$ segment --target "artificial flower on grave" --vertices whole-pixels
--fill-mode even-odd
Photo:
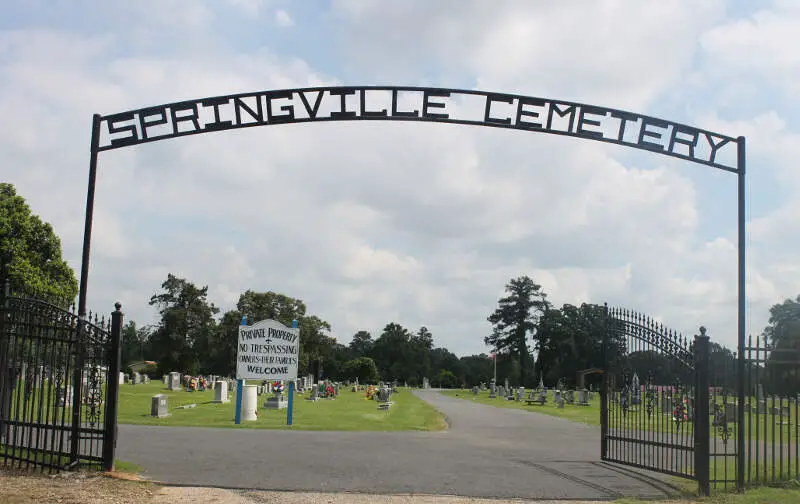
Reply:
[[[274,381],[272,385],[273,390],[276,394],[280,394],[283,393],[284,389],[284,384],[280,381]]]
[[[329,384],[326,384],[326,397],[335,397],[335,391],[333,387]]]

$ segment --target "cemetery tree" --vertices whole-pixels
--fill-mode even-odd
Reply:
[[[158,362],[159,373],[165,374],[174,371],[191,374],[195,374],[203,368],[207,368],[204,358],[211,346],[210,342],[216,329],[214,316],[218,313],[219,309],[207,300],[208,286],[198,287],[187,280],[168,273],[167,280],[161,285],[163,292],[152,296],[149,305],[158,307],[161,318],[151,337],[153,353]]]
[[[0,183],[0,281],[9,280],[15,286],[62,301],[63,306],[71,304],[78,292],[78,283],[72,269],[62,257],[62,244],[51,225],[32,213],[30,207],[22,196],[17,195],[15,187],[9,183]]]
[[[505,287],[507,295],[499,300],[497,309],[488,317],[488,321],[493,325],[493,331],[491,335],[484,338],[484,342],[499,352],[506,351],[518,359],[519,365],[520,383],[525,384],[528,376],[527,370],[530,357],[527,339],[529,335],[535,338],[539,315],[545,311],[548,307],[546,296],[541,287],[527,276],[512,279]],[[536,346],[540,346],[537,341]]]
[[[433,348],[433,337],[431,332],[423,325],[417,332],[410,337],[409,342],[414,364],[413,375],[417,376],[420,380],[424,377],[431,375],[431,352]]]
[[[379,381],[380,377],[377,367],[373,359],[366,357],[359,357],[344,363],[339,373],[340,378],[351,380],[358,379],[359,383],[364,384],[375,384]]]
[[[416,377],[412,350],[410,345],[411,335],[407,329],[393,322],[386,325],[381,335],[375,342],[373,349],[372,356],[376,363],[383,380],[388,381],[395,379],[400,380],[407,380],[411,386],[416,386],[420,381],[420,377]]]
[[[442,370],[446,370],[451,372],[457,377],[459,382],[467,382],[466,374],[467,366],[454,354],[445,348],[439,347],[430,350],[430,375],[435,376]]]
[[[434,384],[441,388],[459,388],[459,381],[455,374],[449,370],[443,369],[436,375]]]
[[[354,357],[369,356],[375,343],[371,335],[368,331],[361,330],[354,334],[352,340],[349,345],[349,349]]]
[[[216,327],[211,339],[210,352],[206,359],[206,366],[212,374],[224,376],[234,376],[236,371],[236,361],[239,327],[241,323],[242,315],[238,310],[231,310],[224,313]]]
[[[134,363],[145,361],[149,355],[149,329],[146,327],[138,327],[134,321],[130,320],[122,327],[121,341],[122,367],[125,368]]]
[[[333,363],[335,339],[329,335],[331,328],[330,324],[316,316],[305,316],[299,319],[300,339],[300,360],[298,368],[299,372],[310,372],[310,365],[312,361],[317,360],[323,362],[326,375],[330,371],[335,372],[335,363],[333,368],[329,369],[329,365]]]
[[[768,356],[766,366],[766,380],[773,394],[794,395],[800,393],[800,339],[800,295],[795,299],[788,298],[782,303],[773,305],[770,309],[770,316],[767,327],[763,331],[764,338],[772,349]]]
[[[709,363],[710,381],[713,386],[719,386],[734,390],[736,385],[735,381],[736,357],[733,351],[715,342],[710,342]]]
[[[538,349],[536,367],[536,376],[542,375],[548,383],[556,383],[560,378],[575,379],[578,371],[596,367],[602,367],[601,356],[605,317],[605,308],[599,305],[583,303],[580,307],[565,303],[561,309],[548,308],[540,317],[537,332]]]
[[[252,323],[267,319],[277,320],[290,328],[293,319],[301,320],[306,314],[306,306],[301,300],[290,297],[289,296],[271,291],[260,293],[248,290],[241,295],[237,304],[237,310],[248,317],[248,322]]]
[[[476,386],[482,383],[488,384],[493,377],[493,363],[490,357],[484,353],[479,355],[474,355],[461,357],[459,360],[463,370],[463,380],[468,387]]]

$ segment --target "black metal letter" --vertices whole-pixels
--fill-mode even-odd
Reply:
[[[516,127],[520,129],[540,129],[544,126],[542,123],[522,121],[523,116],[528,116],[538,120],[541,116],[541,112],[528,110],[523,109],[523,106],[528,105],[538,107],[544,107],[546,103],[543,99],[539,99],[519,97],[516,118]]]
[[[546,128],[551,131],[554,113],[561,117],[569,117],[569,121],[567,129],[562,131],[572,132],[575,117],[576,107],[575,105],[569,105],[562,111],[558,102],[551,102],[550,108],[549,108]],[[563,130],[555,130],[559,132]]]
[[[693,129],[683,128],[678,125],[673,125],[670,141],[667,150],[672,153],[676,153],[674,149],[675,145],[678,144],[686,145],[688,148],[688,156],[694,159],[694,150],[697,145],[699,138],[698,131]],[[676,136],[680,133],[691,136],[691,138],[684,138]]]
[[[709,158],[709,162],[714,163],[717,152],[721,147],[730,142],[730,140],[726,138],[720,138],[721,142],[717,143],[714,142],[714,136],[709,133],[704,133],[705,136],[710,146],[711,150]]]
[[[392,92],[392,116],[397,117],[419,117],[419,111],[415,110],[412,112],[403,111],[399,111],[397,107],[398,105],[398,90],[394,89]]]
[[[370,111],[366,109],[366,90],[362,89],[360,91],[360,99],[361,117],[387,117],[388,113],[387,109],[383,109],[380,111]]]
[[[286,113],[281,115],[274,115],[272,111],[272,99],[291,99],[293,95],[291,91],[280,91],[278,92],[269,92],[265,94],[268,122],[273,123],[289,123],[295,121],[294,108],[292,105],[284,105],[280,106],[280,110]]]
[[[207,123],[204,129],[209,131],[222,130],[232,127],[234,122],[230,121],[221,121],[219,107],[221,105],[226,105],[230,103],[230,99],[226,97],[219,98],[216,98],[203,100],[201,103],[204,107],[213,107],[214,111],[214,122]]]
[[[139,140],[135,124],[131,124],[122,126],[118,126],[118,122],[129,121],[136,121],[135,113],[122,113],[108,116],[103,119],[107,122],[107,124],[109,135],[120,133],[127,133],[130,135],[119,138],[113,138],[110,140],[110,144],[115,147],[119,147],[131,145],[135,145]]]
[[[313,108],[310,105],[305,95],[305,92],[302,91],[298,93],[308,114],[311,119],[315,119],[319,110],[324,92],[325,91],[317,91],[317,96]]]
[[[445,103],[430,102],[430,97],[441,97],[445,98],[450,97],[450,93],[445,91],[432,91],[426,90],[423,94],[423,100],[422,115],[424,118],[439,119],[448,119],[450,114],[444,113],[437,113],[429,112],[429,108],[440,108],[444,109],[446,105]]]
[[[486,101],[484,119],[484,123],[507,124],[505,125],[511,124],[511,118],[509,117],[503,119],[491,117],[491,107],[493,102],[500,102],[509,104],[513,103],[514,99],[513,97],[496,94],[486,94]]]
[[[648,137],[658,140],[662,140],[666,132],[661,132],[651,131],[646,128],[650,125],[666,129],[670,126],[668,122],[655,119],[647,119],[643,118],[641,129],[640,128],[637,144],[642,148],[653,151],[661,151],[665,150],[665,146],[648,140],[644,137]]]
[[[577,131],[578,135],[596,138],[603,138],[604,134],[600,131],[585,130],[584,126],[587,125],[599,127],[601,126],[600,120],[588,119],[585,117],[587,113],[593,115],[605,117],[606,113],[605,109],[589,106],[581,106],[578,116],[578,120]]]
[[[147,126],[157,126],[167,124],[168,120],[165,107],[155,107],[139,110],[139,120],[142,139],[148,139],[149,135],[147,131]],[[173,132],[175,130],[173,125]],[[147,120],[153,118],[153,120]]]
[[[170,109],[173,128],[173,133],[176,134],[180,133],[178,126],[180,122],[191,122],[194,128],[192,131],[199,131],[201,130],[198,119],[197,101],[189,104],[179,104],[173,105]],[[184,112],[187,111],[191,114],[180,116],[177,114],[180,112]]]
[[[344,88],[342,89],[332,90],[328,91],[331,96],[340,96],[340,111],[333,111],[329,114],[332,119],[345,119],[355,117],[357,114],[353,111],[347,111],[346,97],[355,94],[355,88]]]

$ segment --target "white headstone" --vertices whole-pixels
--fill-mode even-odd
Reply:
[[[223,381],[217,381],[214,388],[215,396],[214,403],[229,403],[228,394],[228,386],[227,382]]]
[[[119,375],[119,384],[122,385],[125,383],[125,376],[124,372],[120,372]]]
[[[242,404],[241,419],[243,421],[253,421],[257,420],[256,412],[258,403],[258,398],[256,385],[245,385],[243,388]]]
[[[169,373],[169,377],[168,390],[181,390],[181,378],[180,373],[176,372]]]

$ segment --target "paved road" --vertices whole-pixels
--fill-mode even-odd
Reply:
[[[474,497],[607,500],[624,496],[648,498],[664,498],[672,489],[656,479],[599,461],[599,429],[538,413],[480,405],[427,390],[414,392],[448,416],[452,428],[441,432],[339,432],[244,430],[120,425],[117,457],[144,466],[146,477],[173,484],[269,490],[295,490],[299,491],[444,494]]]

